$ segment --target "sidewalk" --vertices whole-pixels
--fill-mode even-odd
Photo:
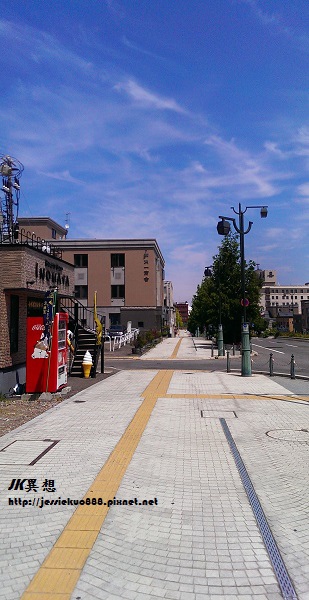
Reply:
[[[282,385],[261,375],[245,378],[229,373],[182,371],[127,370],[96,383],[0,439],[1,496],[1,579],[0,598],[7,600],[103,600],[148,600],[158,598],[181,600],[266,600],[278,600],[284,597],[260,532],[232,451],[235,442],[284,562],[280,582],[290,598],[309,599],[308,438],[309,398],[295,396]],[[190,352],[190,338],[171,338],[160,344],[162,353],[156,357]],[[81,498],[86,503],[76,505]]]
[[[141,360],[173,359],[182,360],[197,360],[213,358],[211,349],[212,345],[211,341],[206,340],[203,338],[192,338],[190,334],[184,331],[181,331],[178,337],[165,339],[164,341],[150,350],[144,355],[141,356]],[[217,350],[215,350],[213,355],[217,355]]]

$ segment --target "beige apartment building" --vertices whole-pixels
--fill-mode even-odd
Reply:
[[[99,314],[105,317],[106,328],[113,324],[127,325],[130,320],[133,328],[146,329],[160,329],[165,322],[164,315],[164,259],[156,239],[107,240],[87,239],[70,239],[66,238],[67,230],[48,217],[19,218],[20,227],[41,236],[46,242],[53,241],[61,251],[63,260],[74,265],[74,286],[75,298],[86,307],[93,308],[95,290],[97,294],[97,309]]]
[[[259,275],[263,280],[263,285],[261,291],[260,305],[265,313],[269,313],[271,317],[276,317],[279,313],[288,315],[289,312],[295,315],[300,315],[302,311],[301,310],[302,302],[309,300],[309,282],[302,285],[279,285],[277,282],[277,274],[275,270],[257,270]]]
[[[68,231],[68,227],[63,227],[59,224],[49,217],[19,217],[18,220],[19,228],[21,236],[23,236],[35,234],[36,238],[43,240],[52,240],[54,244],[56,240],[61,240],[66,238]]]

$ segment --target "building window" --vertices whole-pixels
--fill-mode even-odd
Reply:
[[[76,285],[75,288],[75,298],[79,299],[88,300],[88,286],[86,285]]]
[[[124,267],[125,265],[125,254],[111,254],[111,266],[112,268],[119,267]]]
[[[53,227],[52,230],[52,239],[56,239],[56,231]]]
[[[120,325],[120,313],[110,313],[109,315],[110,325]]]
[[[138,328],[143,328],[144,326],[144,322],[143,321],[139,321],[138,324]]]
[[[18,341],[19,319],[19,297],[16,295],[11,295],[10,300],[10,354],[18,352]]]
[[[74,254],[74,266],[77,267],[88,267],[88,254]]]
[[[120,299],[125,298],[125,286],[123,285],[112,285],[111,288],[111,298],[114,299]]]

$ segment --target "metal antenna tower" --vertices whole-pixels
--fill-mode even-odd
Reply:
[[[20,186],[19,179],[24,168],[22,164],[15,158],[5,155],[0,155],[0,174],[2,177],[2,192],[4,192],[4,199],[0,198],[0,242],[14,243],[18,238],[19,227],[18,224],[18,217],[20,190]]]

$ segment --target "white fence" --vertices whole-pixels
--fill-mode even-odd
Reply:
[[[124,346],[132,340],[136,339],[139,333],[139,329],[133,329],[128,333],[126,333],[122,335],[116,336],[112,338],[110,336],[106,335],[105,336],[105,342],[109,343],[109,350],[114,352],[115,348],[121,348],[121,346]]]

